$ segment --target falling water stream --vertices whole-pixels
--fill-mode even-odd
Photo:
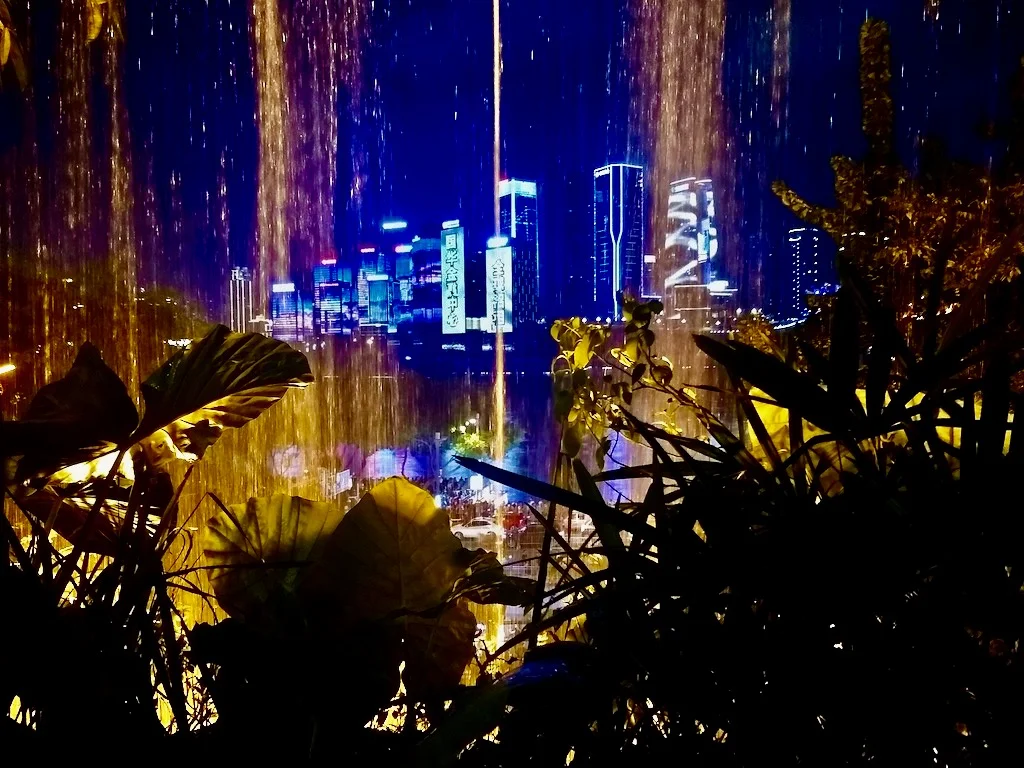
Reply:
[[[66,371],[81,343],[94,340],[137,398],[141,380],[175,350],[167,342],[196,336],[207,322],[224,321],[228,275],[236,264],[253,267],[262,314],[270,283],[307,271],[336,244],[341,203],[358,212],[365,192],[385,183],[369,176],[370,117],[379,114],[376,87],[363,69],[371,16],[371,0],[222,0],[216,3],[35,0],[18,4],[13,19],[33,76],[24,91],[3,90],[4,145],[0,148],[0,285],[6,296],[0,307],[0,362],[10,358],[18,369],[4,380],[0,408],[8,419],[22,413],[31,394]],[[401,367],[395,351],[379,339],[333,340],[307,349],[317,379],[243,430],[229,432],[197,467],[182,505],[186,515],[208,489],[229,503],[280,491],[321,499],[338,471],[358,468],[378,448],[400,447],[480,412],[494,427],[492,459],[503,461],[507,422],[527,422],[533,474],[543,475],[550,461],[542,430],[550,431],[546,391],[508,385],[502,334],[498,333],[493,376],[451,381],[440,404],[434,386]],[[651,231],[664,241],[666,208],[659,192],[680,176],[719,173],[728,200],[729,158],[721,82],[725,1],[630,0],[632,24],[624,31],[633,73],[631,136],[637,156],[651,157]],[[493,153],[495,226],[498,230],[497,182],[502,175],[502,0],[493,0],[493,128]],[[669,351],[689,383],[704,383],[704,364],[686,342]],[[349,132],[339,130],[339,115],[349,121]]]

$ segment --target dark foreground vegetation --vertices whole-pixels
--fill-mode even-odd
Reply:
[[[226,428],[241,428],[311,376],[303,356],[277,341],[215,329],[162,366],[143,386],[143,414],[95,347],[85,346],[67,376],[41,390],[18,422],[0,422],[7,499],[0,581],[0,702],[15,714],[0,720],[0,744],[10,754],[60,748],[120,759],[312,760],[346,764],[511,766],[530,765],[1021,765],[1024,522],[1014,484],[1024,471],[1024,433],[1018,375],[1024,367],[1024,330],[1019,317],[1022,182],[1012,147],[996,180],[944,163],[913,177],[893,159],[885,29],[868,23],[862,37],[867,158],[836,161],[838,210],[815,209],[781,188],[783,199],[840,239],[842,285],[801,330],[783,338],[752,317],[734,339],[702,337],[696,342],[729,376],[723,396],[737,417],[725,419],[704,406],[704,392],[675,381],[671,362],[656,353],[659,304],[628,302],[623,333],[573,319],[553,327],[561,352],[553,367],[563,452],[551,482],[518,476],[476,459],[462,459],[473,470],[531,495],[546,533],[538,582],[507,577],[494,554],[463,548],[429,495],[400,479],[387,480],[350,510],[282,495],[235,504],[212,498],[201,538],[178,501],[189,470]],[[481,656],[471,605],[526,604],[533,612],[524,632]],[[579,511],[595,522],[592,539],[574,548],[554,523],[559,508]],[[609,442],[634,440],[649,458],[630,466],[608,466]],[[181,605],[206,601],[221,621],[189,621]],[[631,479],[643,493],[613,501],[602,485]]]

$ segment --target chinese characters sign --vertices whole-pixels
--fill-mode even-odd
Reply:
[[[442,230],[441,269],[441,290],[442,330],[443,334],[463,334],[466,330],[466,298],[465,273],[464,231],[462,227]]]
[[[486,255],[487,307],[483,330],[492,333],[496,333],[500,322],[503,333],[512,332],[512,249],[508,246],[487,249]]]

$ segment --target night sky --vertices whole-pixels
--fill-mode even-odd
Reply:
[[[725,238],[739,238],[742,257],[764,264],[766,302],[785,278],[784,232],[799,223],[772,198],[769,183],[781,177],[811,200],[831,200],[830,156],[862,153],[857,65],[859,25],[869,14],[891,22],[900,150],[905,162],[913,164],[920,135],[943,137],[953,156],[984,164],[999,148],[978,138],[978,125],[1004,110],[1011,81],[1024,51],[1024,9],[1006,0],[890,0],[886,2],[792,0],[789,72],[779,132],[770,113],[770,88],[764,78],[772,69],[772,0],[730,0],[727,4],[723,99],[742,211],[742,232],[722,232]],[[629,131],[630,98],[624,53],[629,3],[624,0],[592,0],[554,3],[543,0],[515,0],[504,5],[503,147],[504,175],[539,180],[542,188],[542,257],[552,293],[544,300],[571,312],[577,303],[564,279],[562,255],[587,254],[592,247],[590,200],[593,169],[609,161],[651,162]],[[408,0],[379,5],[373,20],[373,52],[385,122],[382,205],[387,213],[401,213],[427,232],[443,219],[461,216],[481,240],[488,234],[490,161],[490,4],[472,0]],[[678,176],[700,172],[680,166]],[[664,207],[663,194],[649,202]]]
[[[830,156],[860,153],[857,41],[860,24],[869,13],[891,22],[900,151],[912,166],[919,136],[942,136],[954,156],[986,164],[999,148],[978,138],[977,126],[1003,110],[1024,49],[1024,7],[1012,0],[841,0],[727,0],[720,111],[729,148],[724,167],[711,169],[726,211],[722,235],[733,258],[746,265],[745,299],[769,304],[785,279],[784,231],[797,224],[770,195],[770,183],[780,177],[809,199],[827,203],[831,195]],[[143,285],[168,281],[217,312],[230,266],[253,263],[259,147],[250,4],[239,0],[132,0],[123,24],[123,97],[136,189],[135,215]],[[470,246],[480,247],[491,233],[491,12],[486,0],[377,0],[357,5],[366,12],[359,88],[339,81],[335,245],[344,253],[369,236],[383,215],[403,215],[422,236],[434,235],[443,219],[462,218]],[[592,169],[611,161],[653,162],[635,124],[636,74],[628,68],[630,29],[639,0],[503,0],[503,174],[540,183],[543,305],[548,316],[580,311],[583,287],[569,281],[569,261],[592,253]],[[38,155],[45,179],[42,194],[61,195],[64,125],[77,106],[62,103],[55,73],[79,60],[58,45],[59,0],[35,0],[30,15],[15,6],[15,26],[28,30],[33,87],[27,100],[9,85],[0,93],[0,148]],[[106,64],[99,45],[86,49],[95,148],[108,143]],[[773,12],[789,5],[792,19],[781,114],[772,114]],[[664,211],[666,190],[649,190],[651,211]],[[674,177],[703,173],[680,158]],[[357,164],[364,175],[357,200],[350,193]],[[282,6],[310,9],[309,0],[287,0]],[[103,162],[96,160],[96,184],[103,185]],[[12,221],[20,215],[16,198],[10,205]],[[309,74],[297,69],[291,76],[298,82]],[[646,250],[657,249],[651,232]]]

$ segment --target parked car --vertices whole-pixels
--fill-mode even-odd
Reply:
[[[481,517],[477,517],[472,519],[467,523],[452,526],[451,530],[459,539],[475,539],[487,536],[493,536],[500,539],[504,534],[502,527],[495,523],[494,518]]]

